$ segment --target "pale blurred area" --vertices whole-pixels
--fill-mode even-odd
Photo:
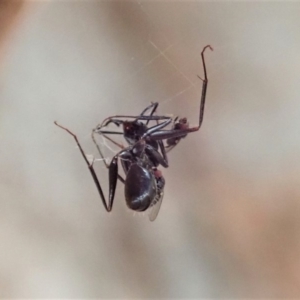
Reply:
[[[26,1],[0,1],[0,105],[1,169],[0,196],[0,298],[275,298],[300,298],[300,2],[276,2],[104,1],[82,1]],[[159,113],[185,116],[196,125],[202,84],[196,75],[203,76],[200,53],[206,44],[213,45],[214,51],[205,52],[209,81],[204,122],[200,131],[189,135],[169,155],[170,168],[162,170],[166,180],[165,196],[158,218],[154,223],[128,210],[125,204],[123,186],[119,184],[112,214],[105,212],[93,181],[72,137],[53,124],[55,120],[76,132],[88,155],[97,154],[90,138],[91,129],[106,117],[115,114],[138,114],[152,101],[160,102]],[[97,170],[106,192],[108,174],[101,161],[97,163]],[[107,158],[114,154],[103,145]]]
[[[22,7],[24,7],[24,1],[20,0],[0,0],[0,56],[2,56],[4,51],[3,48],[7,41],[7,37],[8,33],[10,33],[13,27],[17,27],[16,25],[16,21],[18,17],[20,14]]]

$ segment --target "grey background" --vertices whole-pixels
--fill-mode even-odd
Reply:
[[[300,284],[300,229],[300,140],[299,136],[300,116],[299,93],[300,47],[299,22],[300,4],[296,2],[261,2],[121,1],[37,1],[28,2],[1,56],[0,83],[1,124],[0,187],[0,297],[61,297],[135,298],[268,297],[300,297]],[[160,102],[159,112],[189,117],[191,124],[196,124],[202,82],[195,75],[202,75],[200,51],[208,43],[215,49],[206,53],[209,82],[205,119],[200,132],[189,135],[169,156],[170,168],[162,170],[166,180],[165,196],[158,219],[152,224],[147,217],[131,213],[125,205],[123,187],[118,186],[114,209],[110,215],[105,212],[86,166],[72,138],[53,124],[54,119],[76,132],[88,155],[96,155],[89,132],[107,116],[117,114],[137,114],[152,101]],[[103,184],[107,188],[107,173],[101,162],[97,162],[97,170]],[[107,158],[111,158],[115,150],[104,147]]]

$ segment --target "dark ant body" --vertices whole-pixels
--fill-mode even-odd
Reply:
[[[204,72],[204,76],[202,88],[202,94],[200,103],[199,122],[198,126],[190,128],[186,118],[179,119],[166,116],[158,116],[154,115],[159,103],[153,103],[144,109],[139,116],[128,116],[120,115],[108,117],[92,131],[92,138],[106,167],[109,169],[109,199],[107,205],[101,186],[94,169],[93,164],[89,162],[75,134],[66,128],[56,123],[55,124],[66,131],[73,136],[89,169],[97,188],[103,204],[108,213],[112,210],[115,192],[118,178],[125,186],[125,198],[128,207],[135,211],[144,211],[151,207],[150,217],[151,221],[155,220],[159,211],[162,202],[165,180],[161,172],[157,167],[160,165],[165,168],[169,167],[167,153],[175,147],[182,138],[186,137],[189,133],[197,131],[200,129],[203,119],[207,86],[208,82],[204,57],[204,53],[207,48],[212,49],[209,45],[203,48],[201,54]],[[112,158],[110,164],[107,164],[100,148],[95,139],[95,134],[100,134],[122,149]],[[125,148],[107,135],[123,135],[129,146]],[[111,123],[118,127],[122,125],[123,132],[103,130]],[[118,172],[118,161],[119,157],[126,177],[125,180]],[[154,121],[157,123],[150,127],[148,126],[150,121]],[[171,129],[165,129],[170,123],[173,123]],[[150,115],[144,115],[149,111]],[[163,143],[165,139],[167,146]],[[128,119],[133,119],[133,121],[128,121]]]

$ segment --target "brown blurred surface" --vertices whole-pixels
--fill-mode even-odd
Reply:
[[[300,241],[300,137],[299,72],[300,66],[299,3],[252,2],[130,1],[32,1],[22,17],[22,24],[17,22],[13,35],[0,32],[7,50],[1,73],[0,101],[1,105],[0,122],[1,151],[0,162],[0,296],[4,298],[89,298],[300,298],[300,267],[299,263]],[[91,129],[106,117],[115,114],[139,114],[152,100],[160,103],[159,112],[189,117],[191,125],[196,123],[202,85],[196,74],[203,75],[200,53],[206,44],[211,44],[215,51],[206,53],[209,82],[204,122],[200,132],[188,135],[169,155],[170,168],[162,170],[166,180],[165,197],[157,220],[153,223],[128,211],[125,204],[123,186],[118,186],[113,213],[107,214],[104,210],[90,175],[72,138],[53,124],[54,119],[77,133],[88,154],[97,155],[89,136]],[[19,12],[21,2],[7,2],[3,23]],[[101,163],[96,161],[97,171],[106,191],[108,174]],[[107,157],[112,158],[113,152],[103,145]]]
[[[3,42],[4,42],[8,35],[11,31],[14,25],[16,25],[16,20],[17,18],[20,14],[21,10],[24,6],[24,1],[22,0],[1,0],[0,3],[0,47]],[[0,50],[1,52],[1,47]]]

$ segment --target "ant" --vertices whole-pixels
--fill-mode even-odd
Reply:
[[[109,176],[109,189],[108,204],[105,198],[100,183],[94,169],[94,160],[90,163],[75,134],[68,129],[54,122],[59,127],[68,132],[75,140],[92,176],[102,201],[104,208],[108,213],[112,210],[117,183],[117,179],[125,185],[125,197],[127,206],[134,211],[145,211],[151,207],[149,218],[152,222],[156,219],[162,202],[164,192],[165,180],[161,172],[157,167],[160,165],[165,168],[169,167],[167,153],[175,147],[181,139],[186,137],[189,133],[198,131],[202,125],[208,81],[204,56],[204,52],[208,48],[213,51],[212,46],[208,45],[202,49],[201,55],[204,73],[204,79],[199,77],[202,81],[202,92],[200,101],[199,122],[197,127],[190,127],[187,118],[174,119],[169,116],[163,116],[154,115],[158,106],[157,102],[153,103],[144,109],[139,116],[117,115],[108,117],[92,131],[92,138],[105,165],[108,170]],[[122,149],[114,156],[109,165],[105,160],[102,152],[95,138],[95,134],[101,135]],[[128,144],[127,147],[122,146],[107,135],[123,135]],[[122,126],[123,131],[110,131],[105,129],[111,123],[118,127]],[[118,161],[119,157],[126,177],[125,180],[118,172]],[[156,125],[148,127],[149,121],[156,121]],[[171,122],[173,127],[170,129],[165,129]],[[144,115],[149,111],[150,115]]]

